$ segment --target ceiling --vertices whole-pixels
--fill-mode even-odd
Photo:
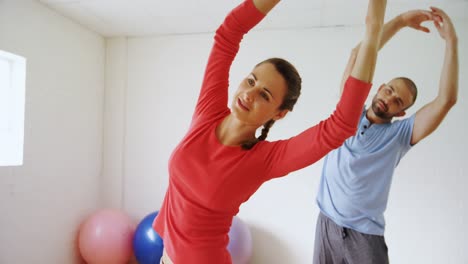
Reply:
[[[112,0],[37,0],[66,17],[106,37],[125,36],[129,37],[174,34],[189,34],[209,32],[213,32],[222,21],[225,15],[242,0]],[[350,26],[363,24],[368,0],[283,0],[258,27],[264,29],[283,29],[321,27]],[[416,8],[425,9],[432,5],[443,9],[455,20],[468,20],[468,0],[388,0],[387,5],[387,19],[407,10]]]

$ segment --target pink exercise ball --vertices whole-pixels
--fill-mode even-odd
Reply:
[[[250,263],[250,261],[252,254],[252,249],[253,245],[250,231],[247,225],[239,218],[235,216],[232,222],[229,233],[229,239],[228,250],[231,256],[232,262],[234,264],[246,264]]]
[[[135,225],[127,215],[120,211],[112,209],[104,209],[96,212],[89,216],[82,225],[79,232],[79,247],[80,253],[85,261],[89,264],[123,264],[128,262],[132,255],[132,240],[135,229]]]

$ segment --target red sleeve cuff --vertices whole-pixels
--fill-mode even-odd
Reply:
[[[237,21],[242,21],[242,25],[245,32],[247,32],[261,21],[265,16],[265,15],[258,10],[255,6],[253,2],[253,0],[247,0],[235,8],[232,12]]]
[[[357,86],[363,86],[361,87],[366,88],[366,86],[369,90],[372,85],[372,83],[370,83],[354,78],[356,77],[350,76],[349,76],[346,82],[347,82],[347,85],[350,85],[354,87]]]
[[[362,112],[363,107],[372,86],[372,84],[363,81],[355,78],[351,76],[349,76],[344,86],[344,89],[337,107],[337,111],[342,114],[342,116],[346,122],[354,127],[356,127]]]

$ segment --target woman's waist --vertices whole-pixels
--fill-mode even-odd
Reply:
[[[199,245],[195,246],[181,247],[172,248],[174,247],[165,247],[163,254],[162,260],[164,264],[185,263],[192,263],[196,264],[201,263],[209,263],[230,264],[232,263],[231,258],[226,246],[224,247],[202,247]]]

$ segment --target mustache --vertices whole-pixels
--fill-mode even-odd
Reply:
[[[386,113],[388,110],[388,106],[383,100],[379,99],[376,101],[379,102],[383,105],[385,109],[381,109],[384,110]]]

